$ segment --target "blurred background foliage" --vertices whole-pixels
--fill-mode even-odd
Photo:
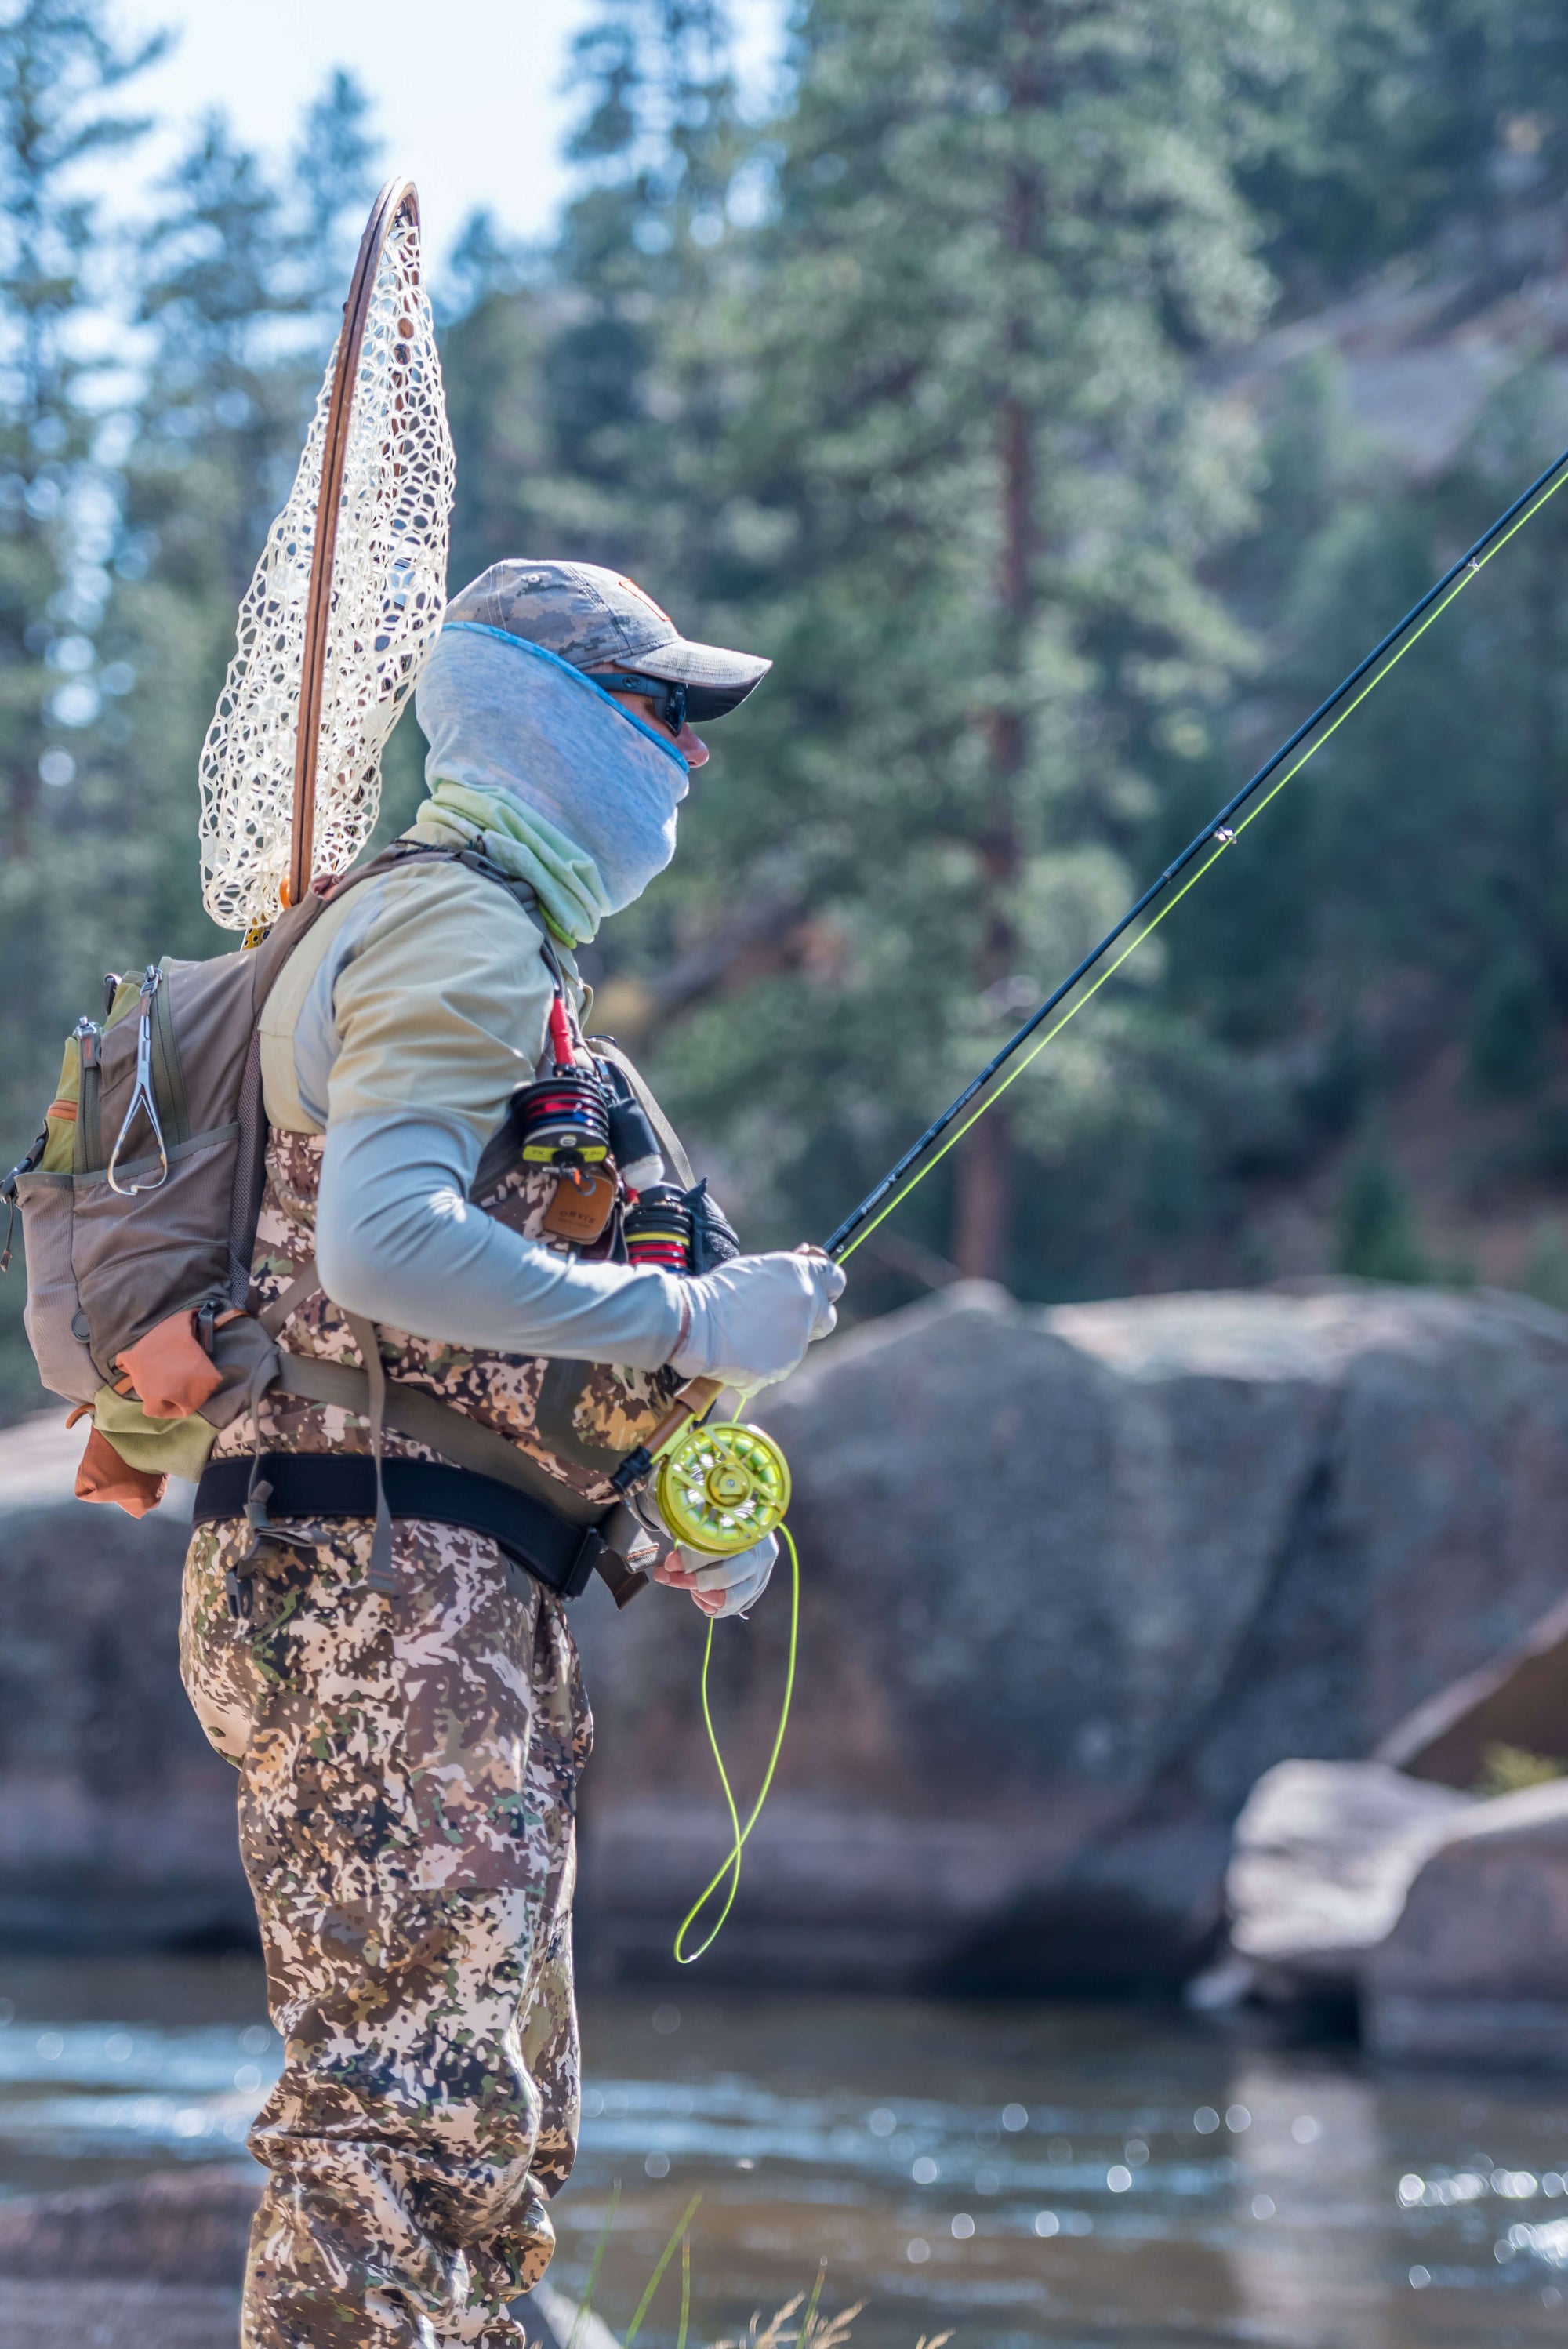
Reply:
[[[676,865],[593,954],[603,1023],[641,1053],[755,1246],[821,1234],[1253,764],[1568,437],[1552,288],[1568,285],[1568,16],[1522,0],[799,0],[783,101],[768,120],[740,108],[720,0],[604,0],[577,48],[579,191],[552,249],[520,248],[477,217],[437,286],[459,476],[453,583],[507,554],[570,554],[633,573],[694,633],[770,652],[778,666],[694,787]],[[1394,1279],[1497,1279],[1568,1305],[1568,838],[1563,813],[1566,498],[1543,514],[858,1262],[855,1304],[879,1310],[963,1269],[1041,1299],[1340,1271]],[[195,762],[252,565],[290,480],[379,156],[365,99],[345,74],[321,94],[280,177],[207,120],[134,236],[108,229],[79,190],[84,155],[135,151],[137,53],[118,47],[97,0],[25,0],[0,31],[0,971],[6,1018],[0,1123],[19,1154],[51,1091],[62,1039],[108,969],[222,947],[197,905]],[[1411,455],[1398,401],[1378,432],[1347,391],[1347,354],[1405,307],[1455,370],[1488,362],[1462,429]],[[35,1402],[15,1273],[0,1300],[0,1402]],[[423,754],[411,717],[391,746],[384,832],[408,820]]]

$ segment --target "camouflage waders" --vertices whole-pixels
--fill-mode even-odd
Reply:
[[[523,2337],[505,2306],[544,2271],[554,2239],[544,2204],[571,2171],[580,2099],[571,1954],[575,1788],[593,1733],[563,1607],[479,1535],[420,1520],[394,1525],[397,1591],[388,1599],[366,1587],[372,1526],[362,1520],[296,1548],[267,1546],[240,1585],[245,1614],[232,1612],[226,1578],[251,1547],[250,1529],[234,1522],[198,1529],[188,1557],[181,1651],[186,1686],[211,1744],[239,1768],[241,1848],[261,1921],[271,2014],[285,2041],[284,2068],[248,2140],[271,2174],[252,2236],[242,2324],[243,2349],[501,2349]],[[464,1352],[384,1330],[387,1370],[501,1430],[589,1498],[610,1498],[606,1471],[660,1416],[676,1377]],[[322,1138],[273,1130],[250,1305],[268,1304],[311,1256]],[[270,1452],[366,1452],[366,1424],[340,1410],[273,1393],[262,1404],[262,1447]],[[284,1329],[291,1351],[357,1361],[344,1319],[318,1294]],[[484,1205],[531,1237],[553,1191],[553,1176],[511,1174]],[[216,1457],[250,1449],[244,1419],[220,1437]],[[388,1429],[387,1454],[432,1455]]]

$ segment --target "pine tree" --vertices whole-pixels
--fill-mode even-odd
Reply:
[[[87,281],[97,210],[73,188],[73,172],[87,157],[128,149],[148,126],[108,109],[110,97],[160,52],[160,41],[121,51],[89,0],[31,0],[0,33],[0,181],[5,244],[0,274],[0,435],[5,466],[3,512],[4,586],[0,590],[0,655],[5,670],[4,762],[7,859],[31,860],[40,845],[40,767],[54,727],[80,728],[93,691],[84,674],[92,665],[91,630],[108,582],[101,567],[102,480],[92,461],[94,419],[85,383],[91,371],[76,333],[97,292]],[[58,749],[49,776],[64,776],[70,754]]]
[[[1315,5],[1282,12],[1271,109],[1278,132],[1242,171],[1241,185],[1261,219],[1268,257],[1281,276],[1287,307],[1314,306],[1395,258],[1443,238],[1452,259],[1466,252],[1479,272],[1506,283],[1528,253],[1551,246],[1550,212],[1568,186],[1568,26],[1561,11],[1508,0],[1316,0]]]
[[[928,0],[892,11],[872,0],[816,0],[799,21],[796,102],[780,126],[776,219],[758,237],[733,368],[755,388],[730,432],[732,575],[778,667],[752,726],[761,770],[746,800],[745,854],[789,860],[817,919],[819,962],[840,933],[836,1000],[805,971],[753,992],[744,1020],[718,1011],[678,1047],[682,1066],[714,1068],[709,1101],[770,1083],[783,1108],[772,1155],[799,1210],[830,1216],[1060,971],[1128,888],[1120,854],[1147,820],[1151,749],[1187,696],[1218,683],[1243,652],[1236,628],[1202,579],[1203,557],[1243,521],[1248,449],[1195,378],[1195,357],[1253,330],[1269,296],[1233,170],[1258,129],[1272,60],[1254,11],[1223,3],[1178,11],[1115,0]],[[1016,1192],[1036,1197],[1078,1130],[1108,1123],[1106,1057],[1079,1044],[1019,1120],[994,1111],[961,1155],[949,1247],[967,1272],[1013,1268]]]
[[[99,657],[117,528],[116,481],[103,457],[83,322],[114,290],[109,272],[92,268],[100,250],[96,206],[79,192],[73,175],[86,158],[127,153],[147,126],[118,107],[126,84],[160,52],[160,41],[121,47],[95,0],[27,0],[0,30],[0,999],[5,1005],[7,1041],[0,1081],[0,1122],[16,1156],[32,1135],[58,1065],[62,1036],[80,1010],[98,1006],[104,903],[116,861],[101,833],[113,828],[112,729],[99,721],[124,677]],[[23,1288],[15,1277],[0,1297],[10,1340],[0,1350],[0,1397],[27,1390],[29,1369],[15,1335]]]

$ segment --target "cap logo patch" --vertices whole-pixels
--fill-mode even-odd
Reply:
[[[637,596],[644,603],[663,621],[672,628],[675,625],[670,616],[643,589],[634,581],[627,577],[617,574],[617,585]]]

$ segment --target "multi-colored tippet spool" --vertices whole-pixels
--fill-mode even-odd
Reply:
[[[736,1421],[689,1424],[658,1458],[655,1491],[661,1516],[671,1536],[682,1546],[710,1556],[732,1555],[748,1548],[779,1527],[788,1510],[791,1490],[789,1465],[779,1446],[760,1428]]]
[[[548,1029],[554,1063],[552,1072],[519,1090],[511,1098],[508,1114],[525,1164],[557,1169],[575,1179],[583,1170],[601,1167],[610,1151],[610,1102],[596,1068],[576,1064],[576,1041],[563,999],[558,992],[551,1006]]]
[[[693,1218],[684,1193],[675,1185],[656,1182],[642,1190],[625,1215],[623,1228],[628,1260],[636,1267],[651,1266],[681,1276],[690,1271]]]

